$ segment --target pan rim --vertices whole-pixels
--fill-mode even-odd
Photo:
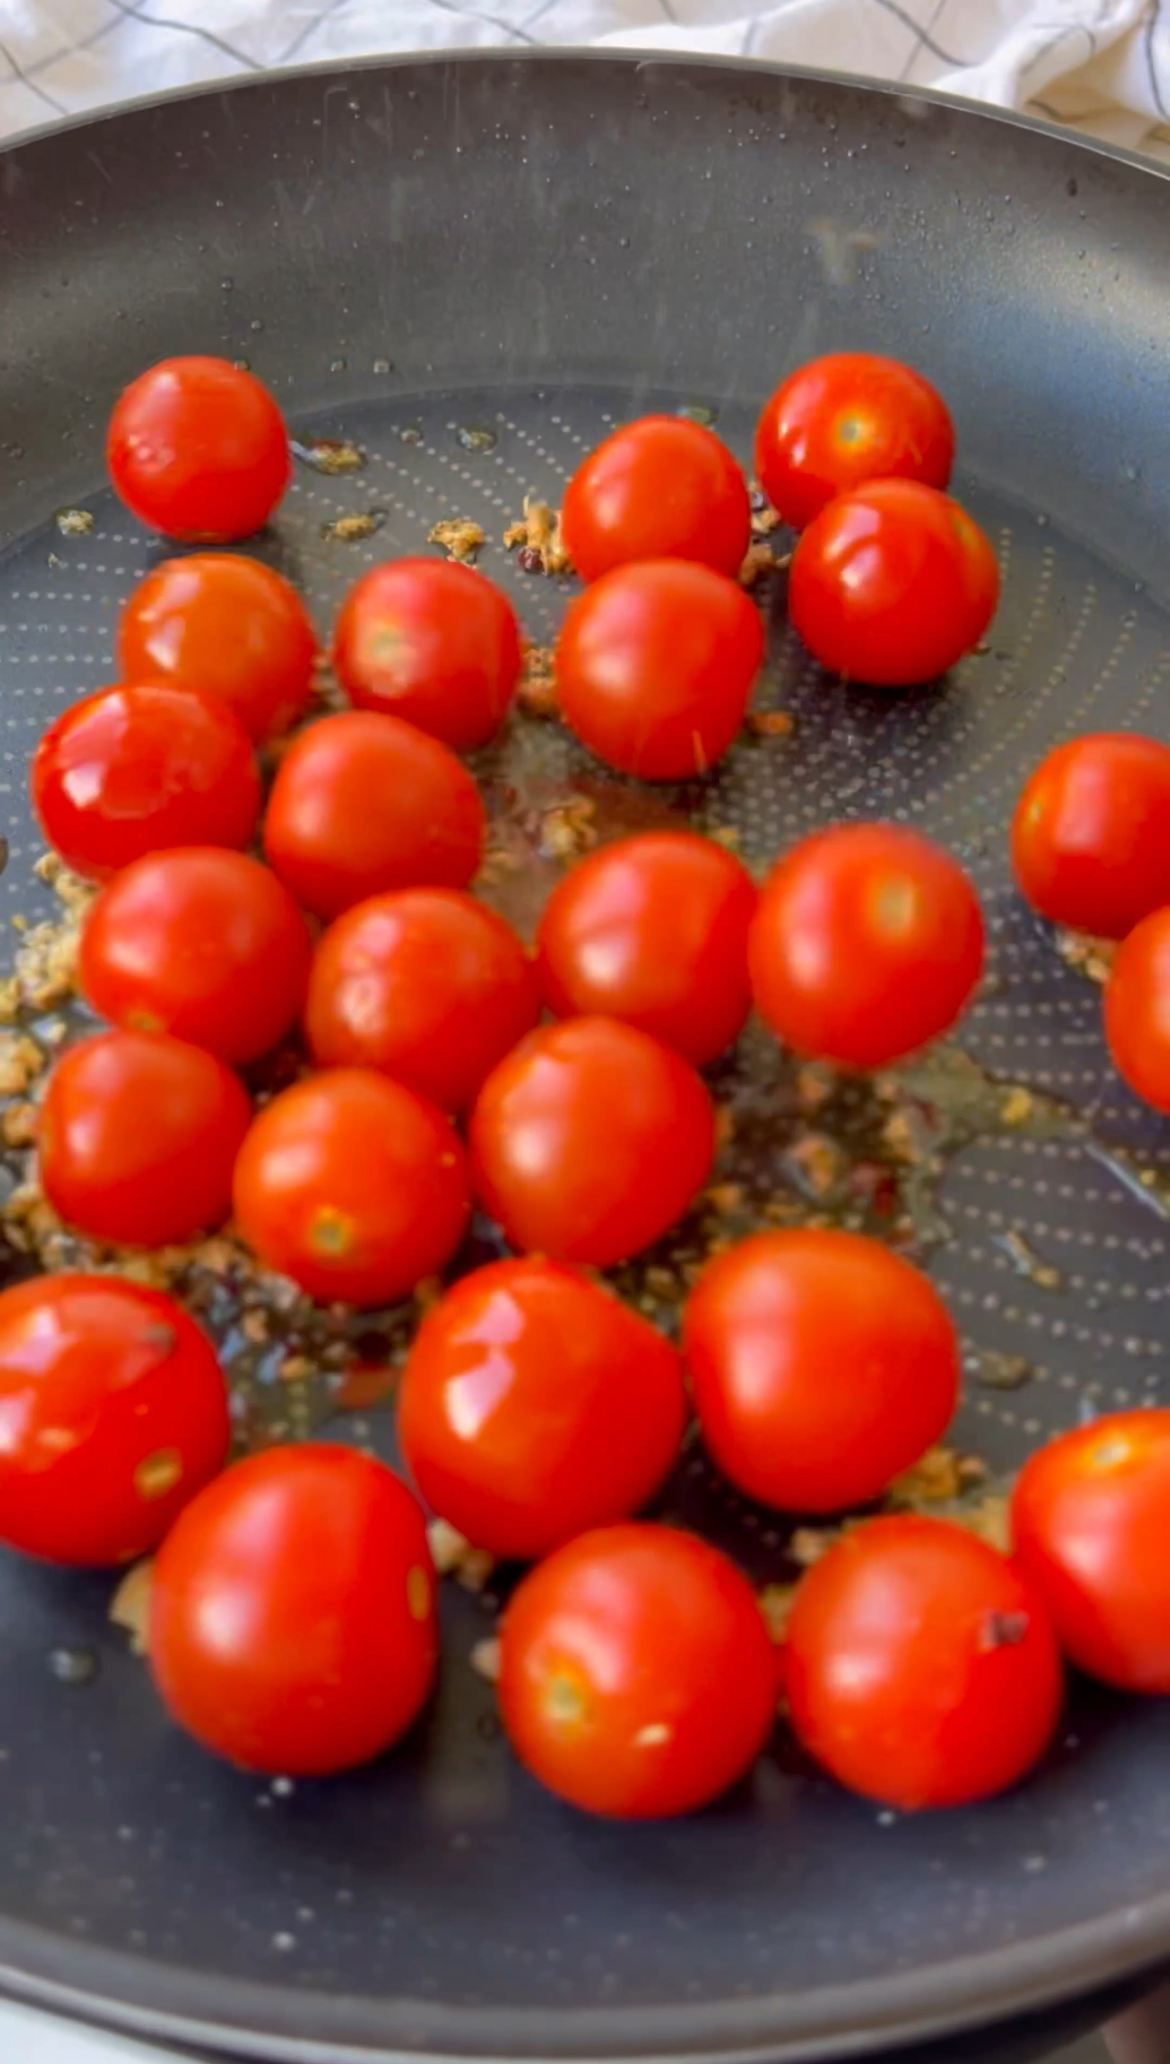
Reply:
[[[460,2007],[429,2000],[358,1998],[250,1979],[215,1977],[191,1967],[79,1942],[31,1922],[0,1916],[0,1988],[18,1998],[132,2035],[295,2064],[377,2064],[377,2060],[472,2060],[478,2064],[637,2064],[669,2054],[699,2064],[803,2064],[957,2034],[1054,2006],[1150,1968],[1170,1954],[1170,1890],[1025,1942],[901,1973],[806,1993],[622,2008]],[[70,132],[247,89],[423,68],[588,65],[595,68],[718,75],[745,82],[767,78],[842,89],[935,107],[1045,137],[1081,159],[1087,154],[1170,186],[1170,168],[1036,117],[955,95],[837,72],[718,56],[570,47],[553,50],[475,49],[382,55],[293,66],[157,93],[41,124],[0,146],[5,158]]]

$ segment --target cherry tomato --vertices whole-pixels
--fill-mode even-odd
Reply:
[[[40,739],[31,770],[32,800],[45,835],[68,866],[86,877],[101,879],[153,850],[193,844],[242,848],[250,842],[260,811],[260,780],[248,737],[232,712],[201,691],[162,684],[106,687],[65,711]]]
[[[219,543],[247,537],[264,526],[289,484],[290,464],[285,424],[273,396],[251,373],[212,356],[170,358],[151,367],[126,388],[114,407],[107,435],[107,461],[115,491],[146,526],[188,543]]]
[[[611,1817],[656,1818],[690,1812],[714,1799],[747,1773],[771,1732],[778,1696],[777,1663],[757,1600],[745,1578],[718,1549],[682,1531],[645,1523],[625,1523],[579,1535],[528,1574],[511,1598],[502,1626],[499,1702],[512,1747],[529,1771],[558,1795],[584,1810]]]
[[[799,368],[782,382],[763,409],[756,432],[754,468],[764,492],[784,522],[803,530],[835,496],[880,478],[899,477],[944,489],[950,477],[955,443],[952,420],[940,395],[922,376],[900,362],[872,354],[843,352],[826,355]]]
[[[1062,1669],[1055,1635],[1043,1601],[1014,1565],[970,1532],[941,1520],[911,1515],[873,1520],[847,1532],[801,1580],[788,1623],[784,1659],[785,1689],[794,1730],[806,1749],[848,1788],[901,1810],[962,1805],[990,1797],[1015,1783],[1039,1759],[1054,1732],[1062,1700]]]
[[[287,580],[258,561],[237,554],[197,553],[159,563],[132,592],[122,610],[117,633],[119,664],[127,679],[161,679],[202,689],[230,706],[252,739],[259,743],[287,729],[309,707],[317,641],[303,602]]]
[[[995,557],[987,537],[957,503],[934,488],[911,481],[890,479],[872,482],[830,502],[799,539],[790,567],[788,603],[790,621],[814,658],[827,670],[873,685],[890,687],[922,683],[942,674],[980,641],[996,610],[999,580]]]
[[[246,1769],[293,1776],[325,1775],[366,1762],[396,1743],[419,1714],[433,1686],[438,1658],[434,1576],[421,1509],[401,1481],[378,1460],[339,1446],[308,1443],[270,1449],[235,1464],[188,1506],[164,1543],[155,1564],[150,1596],[149,1655],[156,1687],[175,1720],[211,1751]]]
[[[926,1277],[879,1242],[849,1232],[805,1228],[763,1233],[733,1246],[709,1265],[686,1304],[683,1346],[704,1441],[716,1464],[737,1488],[761,1502],[795,1512],[831,1512],[874,1499],[940,1437],[957,1404],[960,1367],[957,1337],[945,1307]]]
[[[747,489],[737,462],[712,430],[680,417],[657,414],[620,427],[580,464],[565,493],[562,514],[564,541],[580,577],[591,582],[617,566],[641,560],[679,559],[701,563],[732,578],[737,575],[750,543],[751,513]]]
[[[403,1454],[424,1501],[470,1541],[500,1558],[533,1559],[583,1531],[637,1512],[658,1489],[678,1454],[688,1415],[680,1360],[674,1349],[648,1322],[577,1271],[541,1258],[496,1262],[462,1279],[424,1318],[412,1348],[400,1389],[398,1422]]]
[[[983,959],[983,922],[975,889],[951,856],[914,832],[893,825],[856,823],[812,835],[781,858],[764,885],[749,941],[749,963],[756,1007],[777,1036],[801,1053],[860,1069],[873,1069],[913,1052],[951,1028],[979,980]]]
[[[1122,733],[1084,735],[1053,749],[1028,780],[1014,814],[1010,845],[1016,879],[1025,898],[1044,918],[1104,937],[1122,939],[1141,919],[1170,901],[1170,748],[1149,738]]]
[[[50,1073],[38,1128],[40,1176],[46,1198],[64,1221],[98,1240],[152,1247],[182,1241],[219,1226],[229,1213],[233,1164],[252,1117],[248,1097],[237,1077],[213,1054],[166,1035],[117,1030],[92,1036],[65,1052]]]
[[[765,652],[761,617],[740,586],[709,568],[675,559],[637,562],[606,574],[568,606],[555,658],[559,711],[574,732],[599,758],[620,770],[650,780],[684,779],[709,770],[730,746],[742,724],[750,692]]]
[[[452,1127],[438,1109],[401,1084],[364,1069],[323,1072],[286,1088],[259,1112],[242,1147],[235,1170],[234,1208],[243,1236],[268,1266],[288,1276],[315,1299],[367,1306],[393,1302],[446,1264],[462,1239],[470,1212],[464,1152]]]
[[[312,1056],[324,1066],[364,1066],[379,1069],[450,1111],[459,1111],[473,1099],[489,1071],[537,1022],[541,1004],[535,972],[518,938],[504,920],[469,895],[449,889],[411,889],[369,899],[336,919],[318,945],[310,979],[305,1023]]]
[[[0,1293],[0,1541],[29,1554],[69,1565],[111,1566],[144,1555],[166,1534],[181,1508],[224,1464],[230,1430],[224,1381],[214,1351],[194,1321],[171,1297],[117,1278],[68,1273],[18,1283]]]
[[[409,558],[373,567],[349,590],[339,613],[334,633],[333,663],[339,681],[354,705],[396,716],[461,752],[483,746],[495,736],[505,717],[519,678],[522,657],[519,625],[510,602],[484,575],[466,565],[421,558]]]
[[[610,1266],[652,1244],[683,1214],[709,1175],[715,1147],[714,1111],[699,1075],[680,1056],[631,1025],[600,1017],[582,1017],[535,1030],[488,1077],[472,1112],[470,1131],[473,1181],[478,1198],[514,1247],[598,1267]]]
[[[303,906],[326,920],[370,896],[390,890],[418,886],[465,887],[481,865],[485,831],[484,809],[473,778],[448,749],[407,722],[368,711],[353,711],[324,718],[301,734],[283,757],[272,789],[264,829],[264,849],[271,865]]]
[[[1051,1611],[1060,1645],[1070,1660],[1089,1674],[1130,1692],[1170,1693],[1170,1408],[1144,1408],[1108,1414],[1055,1438],[1028,1459],[1017,1481],[1010,1506],[1016,1558]]]
[[[697,1065],[711,1060],[737,1039],[752,1006],[747,964],[747,935],[757,902],[755,887],[742,864],[716,842],[683,831],[642,834],[610,844],[579,862],[550,895],[537,934],[538,963],[545,1002],[557,1015],[590,1014],[616,1016],[672,1046]]]
[[[81,988],[94,1010],[130,1030],[170,1032],[239,1065],[256,1059],[276,1046],[299,1016],[307,987],[311,950],[307,926],[288,893],[274,875],[251,857],[211,847],[186,847],[136,860],[105,887],[93,904],[82,935],[79,965]]]
[[[1104,994],[1104,1025],[1107,1044],[1114,1063],[1122,1077],[1137,1094],[1159,1111],[1170,1112],[1170,907],[1152,912],[1123,940],[1114,957]]]

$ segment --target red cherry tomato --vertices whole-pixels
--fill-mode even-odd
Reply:
[[[321,1072],[283,1091],[258,1113],[239,1154],[234,1179],[234,1209],[243,1236],[268,1266],[288,1276],[315,1299],[367,1306],[393,1302],[445,1265],[461,1241],[470,1212],[465,1157],[455,1131],[438,1109],[400,1084],[367,1070]]]
[[[730,577],[737,576],[750,542],[751,514],[747,488],[735,459],[711,429],[675,416],[649,416],[619,428],[580,464],[565,493],[562,515],[564,541],[580,577],[591,582],[617,566],[641,560],[679,559],[701,563]]]
[[[82,990],[95,1011],[129,1030],[170,1032],[239,1065],[256,1059],[276,1046],[298,1018],[307,988],[311,949],[307,926],[284,886],[250,856],[210,847],[187,847],[137,860],[109,883],[93,904],[82,935],[79,968]]]
[[[572,602],[564,618],[555,659],[560,714],[585,745],[606,763],[647,780],[684,779],[709,770],[730,746],[742,724],[750,692],[765,652],[761,617],[740,586],[709,568],[679,560],[658,560],[617,567]]]
[[[1170,748],[1149,738],[1121,733],[1086,734],[1054,749],[1029,778],[1012,819],[1011,848],[1016,881],[1025,897],[1044,918],[1104,937],[1122,939],[1141,919],[1170,901]]]
[[[495,736],[505,717],[519,678],[522,657],[519,625],[509,600],[482,573],[463,565],[421,558],[409,558],[373,567],[352,586],[341,606],[334,633],[333,663],[339,681],[354,705],[399,717],[461,753],[484,745]]]
[[[715,1149],[714,1113],[708,1091],[692,1067],[671,1050],[630,1025],[599,1017],[582,1017],[539,1029],[528,1035],[488,1077],[473,1110],[470,1130],[473,1182],[478,1198],[514,1247],[598,1267],[609,1266],[651,1245],[683,1214],[708,1177]]]
[[[941,395],[920,375],[900,362],[868,353],[834,353],[814,360],[787,376],[764,407],[756,433],[754,462],[757,479],[784,522],[803,530],[835,496],[880,478],[899,477],[942,489],[948,484],[954,456],[954,429]]]
[[[790,621],[815,659],[827,670],[883,688],[915,684],[939,677],[980,641],[996,610],[999,580],[995,557],[987,537],[957,503],[933,488],[912,481],[889,479],[871,482],[831,501],[800,537],[790,565],[788,604]]]
[[[686,832],[660,832],[620,840],[581,860],[554,890],[545,907],[537,935],[538,964],[545,1002],[557,1015],[590,1014],[616,1016],[672,1046],[697,1065],[711,1060],[737,1039],[752,1006],[747,964],[747,934],[756,905],[756,890],[744,866],[716,842]]]
[[[196,553],[159,563],[132,592],[121,613],[117,636],[119,664],[126,679],[161,679],[201,689],[229,705],[256,743],[286,730],[309,707],[317,641],[303,602],[287,580],[256,560],[236,554]]]
[[[305,1024],[312,1055],[323,1066],[366,1066],[385,1072],[451,1112],[471,1102],[489,1071],[537,1022],[541,1007],[535,972],[521,942],[503,919],[467,894],[449,889],[412,889],[369,899],[336,919],[318,945],[310,978]]]
[[[301,734],[283,757],[270,796],[264,831],[265,856],[300,903],[326,920],[370,896],[390,890],[419,886],[465,887],[481,865],[485,831],[484,809],[473,778],[445,745],[399,719],[363,710],[326,717]]]
[[[107,461],[115,490],[135,515],[150,528],[187,542],[219,543],[247,537],[265,525],[288,485],[290,470],[286,428],[274,398],[256,377],[222,359],[196,356],[167,359],[150,368],[125,389],[114,408],[107,433]]]
[[[499,1702],[512,1747],[530,1772],[559,1796],[592,1813],[625,1818],[657,1818],[689,1812],[709,1802],[746,1774],[771,1732],[778,1696],[777,1663],[757,1600],[745,1578],[719,1550],[681,1530],[629,1522],[577,1536],[527,1575],[511,1598],[502,1626]]]
[[[102,1566],[129,1561],[149,1551],[167,1532],[183,1505],[223,1466],[230,1430],[224,1381],[212,1347],[195,1323],[172,1298],[117,1278],[69,1273],[18,1283],[0,1293],[0,1540],[23,1552],[64,1564]]]
[[[1058,1437],[1028,1458],[1011,1498],[1011,1521],[1017,1560],[1051,1611],[1060,1645],[1071,1661],[1091,1675],[1130,1692],[1170,1693],[1170,1409],[1145,1408],[1105,1415]]]
[[[1170,1113],[1170,908],[1163,908],[1146,917],[1118,947],[1106,985],[1104,999],[1104,1028],[1110,1054],[1120,1074],[1135,1093],[1160,1111]]]
[[[248,737],[232,712],[202,691],[159,684],[107,687],[66,710],[40,739],[31,770],[32,799],[43,831],[67,865],[86,877],[100,879],[153,850],[193,844],[244,848],[252,837],[260,809],[260,780]]]
[[[749,940],[749,965],[757,1008],[776,1035],[801,1053],[860,1069],[873,1069],[913,1052],[949,1029],[962,1012],[981,974],[984,926],[974,887],[950,855],[917,834],[893,825],[860,823],[840,826],[805,839],[780,860],[765,883]]]
[[[418,1716],[434,1683],[438,1654],[433,1572],[421,1510],[405,1486],[378,1460],[339,1446],[309,1443],[272,1449],[235,1464],[189,1505],[164,1543],[154,1567],[150,1598],[149,1651],[154,1683],[173,1717],[206,1748],[247,1769],[294,1776],[325,1775],[364,1763],[392,1746]]]
[[[117,1031],[94,1035],[65,1052],[49,1076],[39,1127],[40,1177],[46,1197],[64,1221],[98,1240],[152,1247],[182,1241],[219,1226],[229,1213],[233,1164],[252,1116],[249,1101],[240,1080],[213,1054],[165,1035]]]
[[[874,1499],[940,1437],[957,1404],[960,1366],[957,1337],[945,1307],[926,1277],[878,1242],[847,1232],[806,1228],[759,1234],[736,1245],[709,1265],[686,1304],[683,1345],[705,1443],[714,1461],[735,1486],[761,1502],[795,1512],[831,1512]]]
[[[945,1521],[910,1515],[874,1520],[846,1533],[801,1580],[787,1628],[784,1658],[785,1689],[794,1730],[806,1749],[849,1789],[902,1810],[961,1805],[987,1798],[1014,1784],[1040,1758],[1054,1731],[1062,1702],[1062,1670],[1056,1640],[1044,1602],[1011,1562],[969,1532]]]
[[[470,1541],[500,1558],[534,1559],[584,1530],[637,1512],[659,1488],[679,1450],[688,1415],[681,1366],[676,1350],[646,1321],[577,1271],[543,1259],[528,1258],[491,1264],[462,1279],[425,1317],[411,1351],[400,1389],[398,1422],[403,1454],[424,1501]]]

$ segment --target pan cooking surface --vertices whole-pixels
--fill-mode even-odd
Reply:
[[[793,2055],[980,2016],[1093,1982],[1158,1951],[1147,1903],[1170,1893],[1170,1713],[1082,1688],[1048,1766],[1014,1795],[972,1812],[906,1820],[847,1797],[803,1766],[781,1735],[747,1787],[694,1821],[644,1829],[595,1824],[559,1808],[512,1764],[470,1650],[492,1627],[484,1602],[445,1585],[445,1670],[436,1709],[402,1753],[329,1785],[257,1781],[215,1765],[167,1725],[122,1634],[107,1624],[109,1579],[69,1576],[0,1561],[0,1964],[105,1996],[273,2055],[312,2037],[322,2056],[420,2048],[512,2055],[752,2047]],[[1048,1433],[1098,1409],[1170,1399],[1165,1128],[1124,1092],[1104,1057],[1096,988],[1064,961],[1010,888],[1004,831],[1024,773],[1054,742],[1087,729],[1128,728],[1170,739],[1170,611],[1127,563],[1125,517],[1090,526],[1059,497],[1032,498],[980,417],[957,489],[996,542],[1005,588],[989,652],[967,659],[944,688],[889,698],[824,683],[784,628],[780,579],[773,590],[769,668],[757,702],[792,715],[792,733],[743,741],[708,782],[654,796],[606,776],[555,727],[522,716],[479,766],[498,817],[527,838],[528,861],[498,893],[527,922],[559,866],[536,853],[544,811],[567,793],[588,795],[603,833],[635,827],[648,807],[732,836],[751,865],[838,816],[900,818],[948,844],[976,878],[989,924],[991,981],[961,1030],[964,1145],[919,1202],[934,1274],[964,1333],[969,1374],[956,1445],[985,1457],[993,1482]],[[378,559],[421,549],[435,520],[467,516],[488,534],[479,565],[510,591],[534,640],[552,639],[567,588],[519,568],[500,540],[530,490],[556,505],[575,463],[609,426],[653,406],[701,405],[745,461],[764,376],[651,389],[639,368],[620,380],[407,386],[373,348],[291,374],[261,328],[248,347],[245,277],[241,303],[211,336],[165,326],[166,348],[227,348],[273,380],[299,437],[351,438],[368,456],[361,471],[331,478],[301,463],[275,529],[255,549],[301,584],[323,633],[347,584]],[[13,536],[0,568],[0,799],[11,850],[0,905],[5,918],[47,915],[24,793],[26,756],[56,711],[112,675],[112,631],[119,602],[161,551],[104,491],[93,430],[110,398],[96,376],[72,471],[30,470],[30,493],[91,509],[93,533],[65,536],[52,520]],[[693,1458],[681,1468],[670,1506],[728,1541],[760,1580],[786,1574],[781,1530],[714,1484]],[[1000,1096],[989,1076],[1034,1093],[1028,1124],[984,1123]],[[794,1182],[781,1121],[756,1156],[779,1190]],[[387,1447],[385,1413],[334,1421],[333,1433]],[[357,543],[322,534],[340,516],[370,510],[381,527]],[[1107,457],[1119,509],[1129,494],[1116,448]],[[811,123],[820,104],[855,90],[807,86]],[[945,1058],[922,1079],[928,1105],[948,1072]],[[815,342],[866,341],[854,324]],[[373,106],[379,73],[355,88]]]

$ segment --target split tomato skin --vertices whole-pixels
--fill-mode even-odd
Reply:
[[[678,416],[652,415],[620,427],[582,461],[566,490],[562,512],[563,539],[580,578],[590,583],[616,566],[637,561],[675,558],[700,563],[734,579],[750,544],[751,512],[747,489],[737,461],[711,429]]]
[[[1016,1560],[1049,1607],[1064,1654],[1085,1673],[1130,1693],[1170,1694],[1170,1409],[1150,1408],[1109,1414],[1060,1435],[1029,1457],[1018,1479],[1010,1502]]]
[[[639,1511],[660,1487],[680,1449],[688,1412],[681,1364],[675,1349],[647,1321],[578,1271],[537,1256],[493,1263],[461,1279],[424,1318],[410,1352],[399,1393],[399,1434],[410,1473],[427,1505],[474,1544],[498,1558],[528,1560],[547,1554],[574,1535]]]
[[[1162,1113],[1170,1113],[1170,908],[1162,908],[1145,917],[1121,943],[1113,959],[1104,993],[1104,1029],[1110,1056],[1123,1079],[1136,1094]]]
[[[61,1056],[49,1075],[38,1131],[40,1179],[47,1200],[66,1223],[100,1241],[152,1247],[183,1241],[220,1226],[230,1210],[233,1165],[251,1119],[251,1104],[240,1080],[211,1052],[165,1035],[115,1030],[84,1039]]]
[[[143,857],[124,869],[99,893],[82,933],[79,968],[82,991],[95,1010],[124,1029],[166,1033],[204,1047],[232,1065],[245,1065],[272,1050],[299,1019],[307,987],[312,948],[307,927],[291,896],[272,872],[248,855],[207,847],[188,847]]]
[[[258,1114],[241,1147],[234,1170],[234,1212],[244,1238],[266,1265],[289,1277],[316,1300],[367,1307],[394,1302],[447,1264],[465,1233],[470,1207],[465,1157],[455,1129],[437,1108],[401,1084],[366,1069],[337,1069],[307,1077],[278,1094]]]
[[[955,440],[952,420],[940,395],[924,377],[900,362],[874,354],[845,352],[825,355],[797,369],[784,380],[765,405],[756,432],[754,460],[756,474],[767,497],[784,522],[802,531],[834,497],[879,478],[898,477],[945,489],[953,466]]]
[[[521,636],[516,614],[506,596],[477,569],[441,560],[406,558],[372,568],[355,583],[341,605],[334,632],[333,663],[339,681],[354,706],[382,712],[411,723],[460,754],[484,746],[496,736],[508,712],[521,671]]]
[[[223,543],[248,537],[263,527],[287,488],[291,471],[286,427],[274,398],[256,377],[222,358],[191,356],[167,359],[146,370],[124,390],[114,408],[107,433],[107,464],[115,490],[137,518],[149,527],[186,543]]]
[[[673,1528],[630,1522],[577,1536],[530,1572],[512,1596],[501,1629],[500,1708],[512,1747],[529,1772],[567,1802],[592,1814],[628,1819],[652,1819],[691,1812],[712,1801],[747,1773],[772,1731],[778,1696],[777,1662],[757,1600],[748,1582],[728,1559],[707,1542]]]
[[[581,860],[550,894],[537,931],[537,957],[545,1003],[558,1016],[598,1014],[618,1017],[668,1044],[698,1066],[711,1061],[735,1041],[748,1018],[752,999],[747,964],[747,937],[758,899],[755,886],[741,862],[716,842],[688,832],[650,832],[614,842]]]
[[[144,683],[106,687],[71,707],[44,732],[34,756],[31,777],[32,800],[43,832],[66,865],[85,878],[101,880],[151,851],[195,844],[241,849],[248,845],[260,814],[261,782],[248,736],[230,710],[199,690]]]
[[[709,1175],[715,1149],[715,1119],[710,1095],[697,1073],[680,1056],[635,1028],[612,1019],[587,1016],[536,1029],[489,1075],[472,1110],[469,1135],[473,1184],[478,1199],[514,1248],[584,1265],[606,1268],[650,1246],[685,1212]]]
[[[760,1234],[738,1243],[709,1264],[686,1303],[682,1341],[704,1443],[719,1469],[738,1489],[761,1502],[792,1513],[829,1513],[874,1500],[942,1435],[957,1404],[961,1368],[957,1336],[945,1307],[927,1277],[877,1241],[845,1231],[802,1228]]]
[[[811,654],[827,671],[877,687],[910,686],[937,679],[980,642],[994,615],[999,595],[998,565],[988,538],[956,501],[931,487],[908,479],[874,480],[830,501],[799,538],[789,571],[788,618]]]
[[[154,1683],[173,1718],[210,1751],[247,1770],[298,1777],[324,1776],[368,1762],[396,1743],[419,1715],[434,1685],[438,1656],[434,1577],[422,1511],[408,1489],[382,1462],[343,1446],[309,1443],[269,1449],[235,1464],[187,1506],[156,1558],[150,1594],[149,1657]]]
[[[472,1101],[489,1072],[535,1024],[541,1011],[536,972],[516,933],[495,912],[462,891],[421,887],[369,899],[337,917],[316,947],[304,1020],[313,1057],[321,1066],[365,1066],[383,1071],[449,1111],[460,1111]]]
[[[1152,739],[1125,733],[1087,734],[1054,748],[1029,777],[1016,809],[1011,830],[1012,863],[1017,883],[1026,899],[1045,919],[1102,937],[1121,940],[1145,917],[1170,902],[1170,748]]]
[[[0,1293],[0,1541],[26,1554],[70,1566],[115,1566],[147,1553],[163,1538],[181,1509],[224,1465],[231,1431],[224,1379],[210,1343],[181,1306],[162,1293],[116,1278],[65,1272],[16,1284]]]
[[[965,1805],[991,1797],[1016,1783],[1039,1760],[1055,1731],[1063,1697],[1063,1673],[1055,1634],[1042,1598],[1011,1561],[954,1523],[913,1515],[872,1520],[845,1533],[800,1580],[786,1632],[783,1679],[793,1727],[803,1746],[845,1787],[901,1811]]]
[[[169,559],[154,567],[132,592],[122,610],[117,633],[119,664],[125,680],[162,680],[209,694],[232,710],[254,742],[260,744],[288,729],[309,708],[317,649],[315,633],[304,604],[289,582],[263,563],[240,554],[208,552]]]
[[[556,660],[558,706],[567,725],[598,758],[623,772],[651,781],[687,779],[710,770],[730,747],[743,723],[751,690],[764,658],[764,630],[759,613],[739,584],[705,566],[677,559],[640,561],[611,570],[570,603],[561,628]]]

